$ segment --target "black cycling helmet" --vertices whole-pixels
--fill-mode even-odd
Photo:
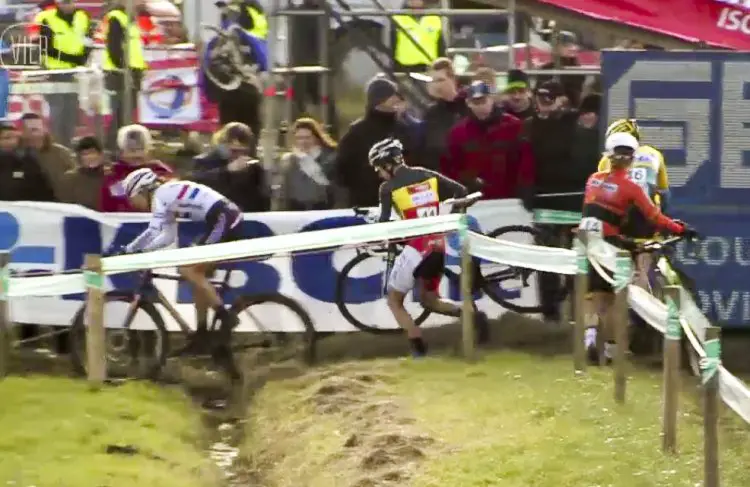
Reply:
[[[378,168],[388,164],[399,164],[403,163],[403,146],[399,139],[390,137],[380,141],[373,145],[368,154],[368,160],[370,165],[374,168]]]

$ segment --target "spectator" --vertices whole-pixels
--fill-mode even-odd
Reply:
[[[100,189],[100,196],[101,212],[133,212],[137,211],[130,205],[122,187],[121,182],[129,173],[139,168],[146,167],[163,176],[172,176],[173,172],[170,168],[161,162],[150,158],[150,152],[152,148],[152,139],[148,129],[141,125],[134,124],[121,127],[117,134],[117,145],[120,155],[118,161],[111,165],[110,169],[104,176],[103,183]]]
[[[529,147],[522,135],[522,124],[519,119],[505,112],[499,104],[494,101],[494,92],[488,84],[477,79],[468,88],[467,103],[472,113],[460,121],[450,132],[448,136],[447,150],[441,161],[441,172],[473,189],[477,187],[477,177],[483,184],[481,188],[486,199],[521,198],[527,206],[533,191],[534,166]]]
[[[471,81],[475,81],[477,80],[482,81],[488,85],[491,88],[493,93],[497,93],[497,74],[494,69],[488,66],[479,66],[472,77]]]
[[[572,163],[571,168],[572,173],[579,177],[583,188],[589,175],[595,171],[601,155],[600,132],[598,125],[601,105],[601,96],[597,94],[590,94],[582,100],[578,113],[578,121],[572,147],[571,159]],[[582,194],[577,207],[582,208]]]
[[[445,56],[445,44],[441,17],[434,15],[393,15],[392,20],[390,44],[392,52],[391,58],[394,63],[394,71],[401,72],[426,72],[434,59]],[[425,0],[406,0],[405,5],[407,9],[421,10],[425,8]]]
[[[21,118],[21,125],[22,129],[21,144],[22,149],[27,152],[37,161],[47,178],[54,192],[57,201],[61,201],[62,182],[65,172],[75,167],[73,154],[68,148],[60,144],[54,143],[52,137],[45,127],[43,119],[36,113],[26,113]]]
[[[505,105],[508,112],[523,120],[533,115],[535,111],[529,86],[529,77],[524,71],[516,69],[508,70],[507,83],[504,94]]]
[[[213,148],[206,153],[195,158],[192,176],[195,181],[208,185],[224,195],[239,206],[243,212],[256,212],[267,211],[270,206],[269,190],[265,170],[260,162],[250,156],[254,139],[253,133],[247,125],[237,122],[233,122],[224,126],[216,135],[213,141]]]
[[[535,93],[536,114],[524,121],[525,134],[531,145],[536,169],[536,186],[537,200],[535,207],[540,205],[545,208],[574,211],[581,211],[580,196],[568,197],[544,197],[544,194],[552,194],[582,191],[581,181],[570,170],[570,160],[573,141],[579,113],[562,108],[562,100],[563,94],[561,85],[555,81],[546,81]]]
[[[576,107],[580,104],[581,95],[586,78],[587,77],[583,75],[570,74],[562,76],[539,76],[537,79],[536,87],[540,87],[543,83],[552,79],[556,79],[562,83],[564,97],[561,101],[562,104],[571,107]],[[559,57],[559,69],[580,67],[577,57],[578,51],[577,36],[573,33],[568,31],[561,31],[558,35],[558,42],[557,53]],[[557,69],[555,62],[549,62],[540,67],[543,70],[548,70]]]
[[[18,132],[14,126],[7,122],[0,122],[0,166],[0,201],[28,201],[55,202],[55,197],[49,179],[42,169],[36,157],[32,151],[18,151],[19,136]]]
[[[302,118],[295,121],[291,131],[293,138],[292,151],[283,155],[280,164],[280,169],[274,188],[274,210],[293,210],[293,211],[330,209],[334,202],[334,187],[331,182],[335,157],[336,144],[317,121],[311,118]]]
[[[108,167],[102,145],[96,137],[87,136],[79,139],[74,145],[78,163],[76,167],[66,172],[63,178],[63,191],[61,202],[80,205],[98,212],[101,208],[101,190]]]
[[[431,80],[430,89],[431,94],[436,100],[425,112],[423,118],[423,142],[419,152],[422,167],[438,170],[440,162],[440,158],[445,150],[446,144],[446,137],[451,129],[458,121],[469,113],[464,94],[459,89],[452,61],[447,58],[440,58],[433,62],[430,73]]]
[[[578,118],[577,112],[562,108],[564,95],[561,84],[556,81],[547,81],[537,89],[535,95],[536,113],[524,121],[524,131],[531,145],[536,167],[536,181],[535,188],[538,193],[533,207],[561,210],[581,211],[581,196],[589,171],[583,177],[572,170],[571,154]],[[541,273],[539,277],[540,297],[544,318],[551,321],[559,321],[559,314],[557,294],[561,284],[559,276],[555,274]],[[548,245],[567,246],[570,233],[568,227],[554,225],[545,230],[547,234],[557,236]],[[559,193],[574,193],[560,196]]]
[[[382,77],[375,77],[367,84],[367,102],[365,115],[351,124],[347,132],[340,141],[335,166],[336,181],[345,192],[342,196],[345,200],[338,203],[354,206],[377,206],[380,180],[369,165],[367,156],[372,145],[385,138],[392,137],[399,139],[404,146],[405,157],[408,163],[417,158],[415,152],[417,137],[411,124],[404,119],[406,105],[395,83]]]

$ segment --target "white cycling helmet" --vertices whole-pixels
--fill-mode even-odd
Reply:
[[[623,132],[617,132],[610,135],[606,138],[605,148],[606,152],[610,154],[614,153],[614,149],[618,147],[626,147],[636,151],[639,147],[639,142],[633,135]]]
[[[142,168],[134,171],[127,175],[122,183],[126,196],[130,198],[151,187],[157,182],[158,177],[150,168]]]

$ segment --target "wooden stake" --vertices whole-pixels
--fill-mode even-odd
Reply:
[[[100,386],[106,379],[106,366],[107,368],[105,341],[104,310],[104,277],[102,273],[101,255],[87,254],[85,258],[84,274],[87,288],[86,309],[86,354],[88,378],[89,382],[96,387]]]
[[[706,331],[705,349],[707,357],[703,361],[702,367],[704,427],[704,487],[720,487],[719,468],[718,422],[719,410],[719,369],[721,353],[720,340],[720,329],[716,327],[708,327]]]
[[[575,316],[573,334],[574,372],[584,372],[586,369],[586,348],[584,343],[585,339],[586,324],[586,296],[588,292],[588,262],[585,245],[585,236],[581,235],[582,231],[579,231],[578,239],[574,242],[577,260],[577,272],[575,276],[574,287],[574,304],[573,309]]]
[[[475,344],[474,307],[472,289],[472,259],[469,248],[468,227],[464,221],[462,229],[461,261],[461,281],[462,303],[462,345],[463,355],[466,360],[474,360],[476,351]],[[463,215],[463,219],[465,220],[467,216]]]
[[[10,260],[10,256],[8,251],[0,253],[0,350],[0,380],[7,375],[9,366],[12,343],[11,324],[7,293],[8,293],[9,271],[8,267]]]
[[[666,330],[663,345],[663,407],[662,430],[662,448],[664,453],[671,454],[677,454],[677,427],[680,381],[681,344],[682,332],[679,312],[680,306],[681,290],[680,286],[669,286],[664,289],[668,312]]]
[[[612,317],[615,339],[614,374],[615,390],[614,394],[615,400],[618,404],[624,404],[626,395],[626,351],[628,347],[628,287],[626,283],[620,290],[615,291],[614,307]],[[630,253],[623,250],[617,251],[617,265],[618,269],[623,269],[619,272],[627,272],[629,276],[632,264]],[[615,281],[617,281],[618,270],[615,273]]]

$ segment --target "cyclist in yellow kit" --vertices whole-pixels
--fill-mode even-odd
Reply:
[[[664,211],[669,195],[669,185],[665,160],[663,154],[657,149],[649,145],[640,145],[634,155],[634,159],[629,170],[629,178],[640,186],[658,207]],[[658,233],[654,225],[647,221],[640,212],[631,209],[622,230],[622,234],[637,240],[647,240],[657,238]],[[607,129],[605,139],[614,133],[627,133],[633,135],[640,143],[641,135],[636,119],[620,119],[613,122]],[[638,255],[636,263],[636,276],[635,283],[644,289],[649,290],[648,277],[648,272],[652,264],[652,257],[650,253],[643,253]],[[598,172],[608,172],[611,168],[609,156],[604,155],[599,163]]]

